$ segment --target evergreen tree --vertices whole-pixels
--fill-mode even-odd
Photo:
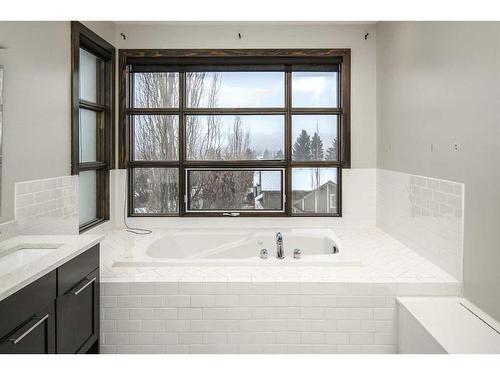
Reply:
[[[327,149],[326,154],[326,159],[329,160],[337,160],[338,158],[338,141],[336,137],[332,142],[332,146]]]
[[[310,160],[312,155],[311,154],[311,139],[309,135],[306,130],[302,130],[300,134],[297,138],[294,144],[293,149],[293,156],[295,160]]]
[[[284,156],[282,150],[278,150],[275,155],[274,159],[279,160],[283,160],[284,158]]]
[[[323,143],[318,133],[319,132],[315,132],[311,140],[311,149],[312,159],[315,160],[323,160],[324,156]]]
[[[271,155],[268,149],[266,148],[263,154],[263,159],[265,160],[269,160]]]

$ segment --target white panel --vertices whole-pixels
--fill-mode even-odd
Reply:
[[[79,220],[80,224],[86,223],[96,218],[97,214],[96,189],[96,171],[87,171],[79,173],[79,203],[80,213]]]

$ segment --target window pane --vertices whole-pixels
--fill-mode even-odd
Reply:
[[[85,171],[79,173],[79,221],[80,225],[87,223],[97,218],[97,201],[96,203],[97,195],[97,171]]]
[[[186,147],[188,160],[284,160],[284,115],[246,115],[242,116],[224,115],[213,115],[209,116],[186,116]]]
[[[278,170],[188,170],[188,181],[189,203],[188,210],[226,211],[263,210],[281,211],[283,207],[282,189],[283,179],[283,171]]]
[[[284,107],[284,72],[190,72],[186,74],[186,79],[187,107],[198,108],[209,108],[224,107],[228,108],[239,107]]]
[[[329,160],[338,160],[338,128],[337,124],[338,118],[336,115],[294,115],[292,118],[292,156],[293,160],[312,160],[316,161]]]
[[[292,107],[338,107],[337,86],[338,88],[338,72],[292,72]]]
[[[95,162],[97,158],[96,148],[97,140],[98,117],[96,112],[84,109],[80,109],[79,128],[79,158],[80,162]]]
[[[179,103],[179,74],[171,72],[157,72],[153,73],[132,73],[133,86],[133,100],[132,105],[136,108],[169,108],[178,107]]]
[[[178,212],[178,170],[175,168],[136,168],[132,170],[133,186],[133,212],[137,214],[170,214]]]
[[[134,156],[135,160],[178,160],[178,139],[179,129],[178,116],[174,115],[139,115],[130,117],[133,122],[134,134]]]
[[[97,93],[98,89],[98,85],[97,81],[98,77],[98,72],[100,69],[103,62],[101,59],[83,49],[80,49],[80,69],[79,76],[80,94],[80,98],[87,101],[97,103],[98,99]]]
[[[337,183],[337,168],[292,168],[292,212],[305,214],[310,213],[329,213],[334,214],[338,212],[337,201],[338,188]]]

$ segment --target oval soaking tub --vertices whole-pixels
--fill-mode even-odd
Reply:
[[[145,242],[138,242],[129,256],[114,261],[113,267],[145,267],[168,266],[307,266],[315,265],[320,266],[357,266],[361,265],[360,261],[351,254],[344,254],[341,244],[333,231],[329,229],[237,229],[188,229],[164,231],[151,235]],[[276,259],[277,250],[276,235],[277,231],[282,234],[285,259]],[[294,259],[294,249],[301,249],[301,259]],[[260,254],[262,249],[266,249],[268,254],[267,259],[261,259]]]

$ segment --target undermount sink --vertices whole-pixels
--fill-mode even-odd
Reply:
[[[20,244],[12,247],[0,250],[0,275],[13,271],[35,261],[52,252],[58,249],[63,244]]]

